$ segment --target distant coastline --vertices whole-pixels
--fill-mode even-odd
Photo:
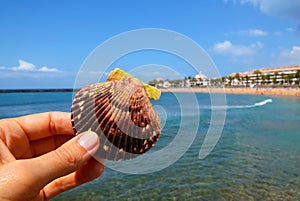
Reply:
[[[235,94],[239,94],[260,95],[281,96],[291,96],[300,97],[300,88],[289,88],[291,87],[283,88],[284,87],[276,88],[265,88],[267,87],[262,88],[236,87],[213,88],[203,87],[190,87],[188,88],[169,88],[159,89],[163,92],[185,92],[206,93],[218,93]]]
[[[69,88],[65,89],[0,89],[0,93],[24,93],[41,92],[69,92],[78,91],[77,89]]]

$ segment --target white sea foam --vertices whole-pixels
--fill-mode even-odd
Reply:
[[[272,99],[267,99],[265,100],[254,104],[254,106],[262,106],[268,103],[271,103],[272,101]]]
[[[218,106],[209,107],[203,106],[205,107],[199,107],[202,109],[236,109],[251,108],[263,106],[267,104],[272,102],[272,99],[267,99],[253,104],[245,105],[234,105]]]

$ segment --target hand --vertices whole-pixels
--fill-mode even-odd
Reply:
[[[71,123],[69,113],[57,112],[44,113],[31,115],[18,118],[0,120],[0,200],[9,200],[13,201],[20,200],[48,200],[60,193],[92,180],[100,176],[104,170],[103,164],[96,161],[91,155],[95,153],[99,145],[99,138],[95,133],[91,132],[82,133],[81,135],[75,136]]]

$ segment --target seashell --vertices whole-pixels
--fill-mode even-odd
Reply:
[[[139,80],[119,69],[115,69],[110,74],[106,82],[93,84],[87,86],[79,91],[74,98],[71,111],[72,123],[75,133],[81,133],[90,130],[96,132],[100,139],[100,147],[95,155],[96,158],[103,158],[111,160],[124,160],[134,158],[148,151],[157,141],[160,135],[160,120],[149,99],[149,97],[157,100],[161,94],[159,90],[143,83]]]

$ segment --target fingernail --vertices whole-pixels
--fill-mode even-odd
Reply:
[[[98,146],[99,142],[98,135],[96,133],[89,131],[82,133],[79,139],[79,144],[88,151],[91,151]]]

